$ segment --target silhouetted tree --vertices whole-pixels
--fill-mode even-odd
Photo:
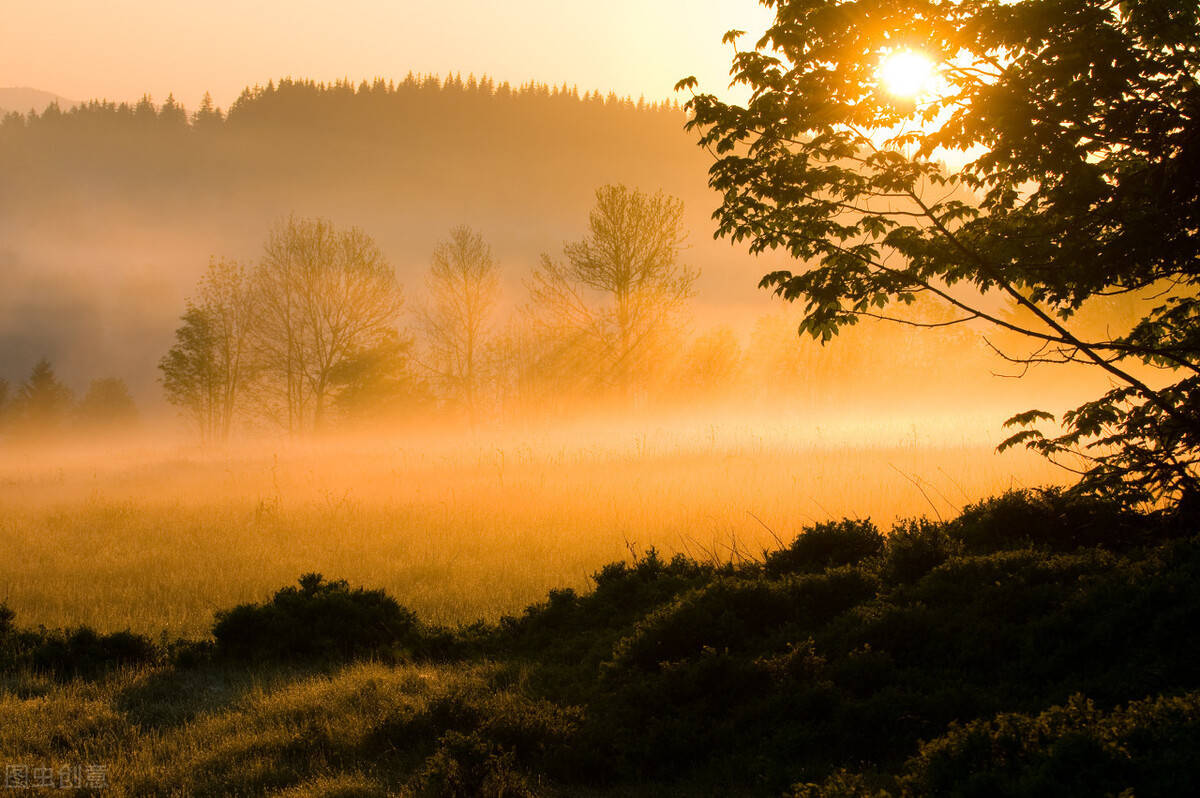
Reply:
[[[190,303],[182,318],[183,323],[175,332],[175,343],[159,363],[165,393],[168,401],[188,414],[196,424],[202,439],[213,440],[219,437],[222,429],[221,410],[222,387],[218,375],[216,335],[212,318],[200,308]]]
[[[60,432],[70,412],[74,398],[72,390],[59,381],[49,361],[44,358],[37,362],[27,380],[18,390],[14,404],[14,420],[22,433],[35,436],[52,434]]]
[[[805,264],[798,271],[776,270],[761,281],[789,300],[805,301],[802,330],[824,341],[865,316],[921,325],[902,310],[919,296],[935,297],[958,313],[949,323],[984,323],[1022,335],[1031,349],[1006,356],[1019,364],[1086,363],[1113,379],[1112,391],[1061,416],[1065,433],[1048,436],[1029,428],[1003,445],[1024,444],[1054,459],[1067,458],[1084,476],[1082,487],[1138,501],[1197,493],[1200,426],[1200,139],[1197,135],[1196,76],[1200,71],[1200,20],[1193,1],[1171,0],[1155,3],[958,0],[817,3],[777,1],[775,22],[754,48],[736,53],[733,76],[753,93],[744,107],[702,93],[687,104],[703,145],[718,154],[709,182],[724,198],[716,215],[720,234],[749,241],[752,252],[781,248]],[[1138,292],[1155,297],[1132,329],[1088,335],[1071,322],[1085,302],[1099,295]],[[878,75],[882,58],[903,49],[918,50],[936,64],[936,78],[923,96],[902,99],[889,93]],[[972,161],[952,169],[940,157],[947,150],[967,151]],[[1002,317],[990,293],[1019,307],[1022,317]],[[1054,416],[1034,410],[1011,418],[1010,424],[1028,424]]]
[[[224,117],[220,109],[216,107],[210,93],[206,91],[199,106],[193,115],[191,121],[193,128],[199,131],[206,131],[218,129],[224,121]]]
[[[483,377],[485,351],[490,332],[489,324],[498,298],[499,284],[498,268],[490,248],[481,235],[463,225],[450,230],[450,239],[438,244],[434,251],[427,283],[428,299],[420,314],[429,354],[429,365],[446,393],[455,400],[474,408]]]
[[[196,296],[189,300],[182,327],[176,331],[176,344],[159,364],[169,402],[186,409],[197,422],[204,439],[228,439],[239,403],[248,381],[254,320],[250,279],[245,267],[235,261],[213,258],[199,283]]]
[[[338,231],[329,220],[290,218],[277,224],[269,236],[262,261],[255,274],[256,342],[260,365],[284,402],[288,431],[323,427],[326,411],[338,385],[334,377],[351,359],[380,346],[393,336],[403,302],[401,290],[393,271],[372,238],[356,227]]]
[[[117,431],[130,428],[138,421],[139,415],[137,407],[124,381],[118,378],[100,378],[92,381],[87,390],[75,409],[75,414],[80,426],[87,430],[101,432]]]
[[[686,236],[682,223],[682,202],[659,192],[651,195],[619,185],[608,185],[596,190],[596,204],[589,218],[589,233],[584,239],[564,246],[565,261],[557,261],[545,254],[530,283],[530,312],[543,328],[557,331],[602,352],[601,372],[608,382],[626,387],[645,374],[658,337],[670,331],[692,291],[698,273],[677,261]]]

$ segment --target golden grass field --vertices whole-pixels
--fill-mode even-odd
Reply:
[[[193,444],[145,441],[85,450],[16,451],[0,458],[0,599],[16,611],[19,626],[89,624],[98,630],[193,636],[206,634],[215,610],[262,599],[306,571],[386,590],[429,622],[456,623],[514,613],[557,587],[585,588],[601,565],[649,548],[707,558],[753,557],[792,538],[807,523],[846,516],[873,518],[885,531],[896,517],[956,514],[963,504],[1006,490],[1061,481],[1065,474],[1026,452],[994,453],[1001,414],[951,418],[908,416],[864,422],[852,415],[715,421],[699,415],[665,423],[600,420],[526,429],[412,432],[298,443],[269,438],[234,448],[202,449]]]

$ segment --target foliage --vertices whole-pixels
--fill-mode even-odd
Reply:
[[[168,401],[191,414],[204,440],[227,440],[232,430],[235,412],[245,390],[251,368],[251,352],[254,321],[248,269],[235,261],[213,258],[197,288],[197,296],[188,302],[181,327],[176,330],[175,343],[158,364]]]
[[[350,589],[345,581],[326,582],[320,574],[306,574],[299,579],[299,588],[289,587],[277,591],[271,601],[264,604],[245,604],[218,612],[213,629],[217,655],[246,660],[343,660],[365,656],[395,656],[418,641],[418,625],[415,615],[380,590]]]
[[[115,668],[153,664],[163,660],[163,651],[154,642],[143,636],[126,631],[100,635],[88,627],[54,630],[21,630],[14,625],[16,615],[5,603],[0,603],[0,672],[31,671],[65,681],[78,678],[94,679]]]
[[[1082,488],[1132,501],[1180,498],[1197,490],[1199,337],[1196,313],[1200,157],[1195,132],[1195,75],[1200,67],[1200,20],[1190,2],[1055,2],[828,0],[769,0],[777,18],[753,49],[736,52],[733,79],[753,92],[744,108],[703,93],[690,100],[691,128],[717,157],[709,183],[722,194],[718,232],[761,252],[780,248],[806,264],[802,271],[772,271],[761,282],[787,299],[805,301],[802,331],[824,342],[862,318],[887,318],[922,325],[903,311],[919,297],[935,297],[956,314],[943,324],[976,322],[1020,334],[1032,351],[1007,356],[1024,366],[1047,362],[1089,364],[1114,379],[1112,391],[1063,415],[1060,435],[1027,430],[1010,438],[1083,472]],[[1131,329],[1090,336],[1072,328],[1072,319],[1089,299],[1114,293],[1154,297]],[[935,84],[915,99],[890,95],[877,75],[883,57],[910,50],[924,53],[937,67]],[[992,293],[1020,309],[1022,317],[996,315]],[[1017,426],[1054,418],[1038,410],[1012,417]],[[968,164],[955,169],[940,159],[952,151],[967,151]]]
[[[923,745],[919,753],[906,763],[900,782],[905,795],[1008,796],[1044,795],[1087,796],[1122,793],[1143,796],[1171,796],[1188,792],[1200,776],[1195,753],[1200,743],[1200,693],[1189,692],[1177,697],[1150,698],[1106,711],[1079,695],[1035,715],[1003,714],[962,725],[952,725],[946,734]]]
[[[884,548],[885,538],[869,520],[855,520],[846,519],[836,522],[819,523],[805,529],[788,547],[767,554],[764,565],[766,572],[774,576],[790,573],[807,573],[820,572],[833,567],[856,564],[879,554]]]

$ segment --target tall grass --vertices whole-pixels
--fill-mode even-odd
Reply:
[[[851,416],[728,421],[694,417],[663,423],[605,420],[532,429],[438,431],[291,443],[268,439],[244,447],[205,451],[179,444],[138,444],[115,450],[12,454],[0,461],[0,600],[7,600],[22,625],[91,625],[99,630],[194,636],[208,631],[214,610],[257,599],[309,570],[385,589],[427,620],[445,623],[495,618],[544,597],[549,588],[588,586],[589,575],[602,565],[650,547],[704,559],[754,557],[792,538],[803,524],[843,517],[871,517],[885,529],[895,517],[954,513],[965,503],[1008,488],[1061,480],[1063,474],[1025,453],[994,454],[995,417],[863,422]]]

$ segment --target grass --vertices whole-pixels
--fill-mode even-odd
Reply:
[[[716,564],[653,553],[600,568],[587,592],[560,590],[497,623],[441,629],[420,621],[399,624],[389,640],[376,640],[378,608],[396,609],[383,594],[306,576],[267,602],[233,609],[251,635],[217,624],[214,642],[168,647],[138,667],[120,667],[120,649],[110,649],[109,668],[32,670],[21,652],[59,640],[62,634],[1,627],[0,683],[0,762],[45,767],[103,764],[108,796],[414,796],[702,795],[883,796],[1186,795],[1200,777],[1200,646],[1191,634],[1200,608],[1200,543],[1193,513],[1144,513],[1063,492],[1019,491],[972,505],[952,520],[913,519],[882,535],[866,521],[810,525],[790,544],[764,554],[763,561]],[[324,643],[296,647],[296,625],[329,631]],[[363,644],[342,646],[341,631]]]
[[[236,449],[204,451],[179,445],[145,445],[89,452],[18,453],[0,460],[0,542],[17,556],[0,559],[0,595],[25,623],[187,636],[206,634],[216,610],[261,598],[311,570],[386,589],[424,619],[447,624],[499,618],[543,597],[550,588],[585,588],[597,567],[649,548],[706,559],[752,558],[794,536],[803,524],[845,517],[871,517],[885,529],[895,517],[937,513],[952,517],[963,504],[1014,486],[1043,484],[1064,476],[1030,454],[992,452],[996,421],[971,418],[864,424],[852,417],[812,420],[784,417],[753,423],[694,419],[665,424],[614,422],[490,433],[427,433],[294,444],[274,440]]]

